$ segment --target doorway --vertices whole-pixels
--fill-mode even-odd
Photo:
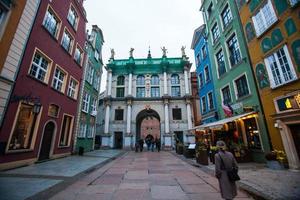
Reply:
[[[298,156],[299,160],[300,158],[300,124],[296,124],[294,125],[289,125],[290,130],[293,138],[296,149]]]
[[[143,110],[137,115],[136,120],[136,141],[138,141],[141,139],[143,139],[144,140],[147,136],[156,139],[154,138],[160,139],[161,136],[160,131],[160,119],[159,114],[155,111],[151,109],[146,109],[144,110]]]
[[[174,133],[179,142],[181,142],[183,144],[184,143],[183,138],[183,131],[174,131]]]
[[[123,132],[115,132],[114,137],[114,145],[115,149],[122,149],[123,147]]]
[[[55,124],[52,122],[48,122],[45,127],[44,130],[42,142],[40,151],[38,160],[41,161],[49,159],[50,152],[52,144],[52,138],[54,134],[55,128]]]

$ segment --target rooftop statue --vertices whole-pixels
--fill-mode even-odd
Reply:
[[[133,54],[134,48],[131,48],[129,52],[130,53],[130,57],[133,57]]]
[[[167,50],[164,45],[161,49],[162,49],[163,53],[163,57],[166,57]]]
[[[182,57],[186,57],[186,53],[185,52],[186,46],[183,46],[181,47]]]
[[[114,49],[112,47],[111,51],[111,55],[110,59],[114,59],[115,53]]]

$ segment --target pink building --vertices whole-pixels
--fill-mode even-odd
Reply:
[[[60,157],[71,154],[73,147],[75,118],[77,111],[79,97],[78,97],[80,85],[82,79],[85,53],[84,50],[86,35],[86,16],[82,0],[67,0],[65,1],[41,1],[34,24],[29,37],[24,55],[20,65],[20,69],[18,74],[4,120],[0,132],[0,141],[5,147],[0,158],[0,169],[5,169],[31,163],[42,160]]]

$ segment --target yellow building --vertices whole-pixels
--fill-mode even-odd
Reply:
[[[239,10],[241,22],[243,26],[246,40],[248,47],[254,73],[256,77],[258,89],[265,115],[266,120],[273,149],[282,150],[286,152],[290,168],[295,169],[300,168],[300,95],[300,7],[300,0],[247,0],[249,1],[241,0],[237,2]]]

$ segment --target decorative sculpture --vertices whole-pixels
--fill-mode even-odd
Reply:
[[[133,57],[133,54],[134,48],[131,48],[129,52],[130,53],[130,57]]]
[[[186,55],[185,50],[186,46],[183,46],[181,47],[182,57],[186,57]]]
[[[167,49],[166,50],[165,46],[164,46],[161,48],[163,53],[163,57],[166,57]]]
[[[110,59],[114,59],[115,53],[114,49],[112,47],[111,51],[111,55]]]

